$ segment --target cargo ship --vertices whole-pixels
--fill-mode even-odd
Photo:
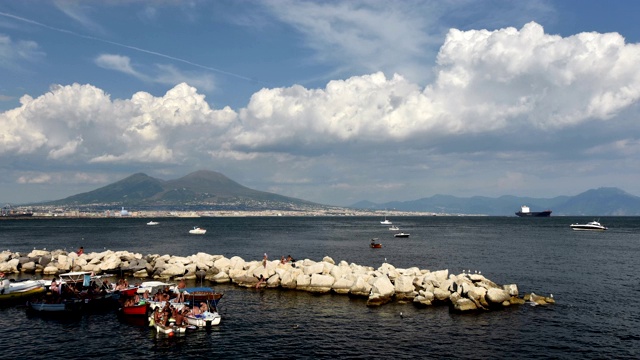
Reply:
[[[551,210],[547,210],[539,212],[531,212],[529,207],[525,205],[521,206],[521,210],[515,213],[517,216],[522,217],[548,217],[550,216],[552,212]]]

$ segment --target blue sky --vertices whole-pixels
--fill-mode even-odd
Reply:
[[[640,196],[640,134],[638,101],[640,97],[640,26],[634,16],[640,11],[639,1],[287,1],[28,1],[0,2],[0,202],[13,204],[58,199],[104,186],[139,172],[163,179],[174,179],[200,169],[218,171],[248,187],[331,205],[347,205],[360,201],[412,200],[437,194],[495,197],[505,195],[544,197],[576,194],[597,187],[616,187]]]

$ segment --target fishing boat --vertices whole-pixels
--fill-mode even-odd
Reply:
[[[378,238],[372,238],[371,240],[370,247],[373,248],[382,248],[382,244],[378,242]]]
[[[391,221],[386,218],[386,215],[383,221],[380,221],[380,224],[387,225],[391,225],[392,223]]]

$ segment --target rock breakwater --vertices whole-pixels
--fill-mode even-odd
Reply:
[[[59,250],[34,250],[26,254],[3,251],[0,255],[0,271],[6,273],[40,274],[44,276],[52,276],[71,271],[88,271],[96,274],[111,273],[143,279],[149,278],[166,280],[203,278],[214,283],[233,283],[242,287],[259,287],[289,289],[319,293],[334,293],[367,298],[367,306],[378,306],[393,301],[411,302],[418,306],[448,305],[452,311],[461,312],[491,310],[528,302],[538,305],[555,304],[553,297],[540,296],[532,293],[521,296],[516,284],[498,285],[480,274],[451,274],[448,269],[433,271],[416,267],[406,268],[397,268],[387,262],[376,268],[341,261],[337,263],[330,257],[325,257],[320,261],[307,259],[290,262],[254,260],[247,261],[238,256],[227,258],[221,255],[212,255],[201,252],[187,257],[153,254],[144,255],[125,251],[108,250],[81,254]]]

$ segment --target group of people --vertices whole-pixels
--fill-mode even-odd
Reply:
[[[281,264],[292,263],[296,261],[290,256],[292,255],[288,255],[286,258],[283,256],[281,256],[281,261],[280,259]]]
[[[284,254],[283,256],[282,254],[280,261],[281,264],[285,264],[290,263],[295,267],[295,264],[292,264],[296,261],[291,257],[293,256],[289,255],[285,258]],[[267,279],[264,275],[260,274],[258,278],[258,282],[255,287],[256,288],[260,288],[267,280]],[[266,266],[268,258],[267,253],[264,253],[262,264],[263,264],[264,268],[266,268]]]
[[[159,306],[155,307],[153,317],[154,323],[165,326],[169,326],[172,319],[175,326],[182,326],[186,325],[185,317],[190,316],[196,317],[210,310],[206,302],[201,302],[200,305],[194,304],[192,308],[185,304],[183,307],[174,306],[171,302],[166,302],[162,308]]]

